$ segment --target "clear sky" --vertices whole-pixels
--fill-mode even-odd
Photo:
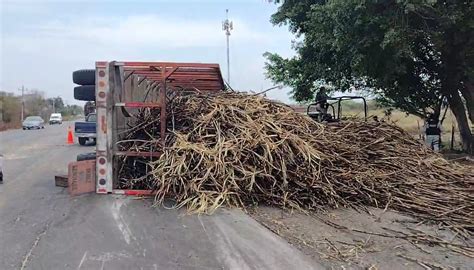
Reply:
[[[231,36],[231,84],[233,88],[246,91],[251,90],[259,91],[274,85],[265,77],[263,52],[276,52],[284,56],[292,56],[291,44],[292,36],[286,27],[275,27],[269,21],[270,17],[276,10],[277,6],[264,0],[204,1],[180,0],[145,1],[119,0],[111,1],[21,0],[1,0],[1,45],[0,90],[19,93],[17,89],[23,85],[30,89],[34,88],[45,92],[48,97],[60,96],[68,102],[82,104],[73,99],[72,71],[84,68],[93,68],[96,60],[141,61],[171,61],[220,63],[223,74],[226,74],[226,58],[225,35],[222,29],[222,22],[225,18],[225,10],[229,8],[229,18],[234,22],[234,29]],[[268,97],[290,103],[287,89],[269,91]]]

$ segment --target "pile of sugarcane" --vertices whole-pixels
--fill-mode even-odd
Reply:
[[[124,157],[119,173],[122,188],[149,189],[156,191],[156,202],[161,203],[167,198],[173,198],[179,207],[186,206],[190,212],[210,213],[222,205],[243,207],[257,203],[282,207],[315,210],[331,207],[361,207],[370,206],[396,210],[430,222],[434,222],[467,236],[474,232],[474,171],[470,167],[448,162],[398,127],[385,123],[350,120],[325,125],[316,122],[304,115],[295,112],[288,106],[265,99],[259,96],[233,93],[178,95],[169,103],[167,113],[168,131],[164,147],[159,142],[159,110],[145,109],[135,116],[118,147],[123,150],[163,152],[159,158],[144,158]]]

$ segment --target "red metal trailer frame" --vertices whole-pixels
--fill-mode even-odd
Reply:
[[[153,191],[145,190],[124,190],[116,189],[114,184],[116,176],[114,169],[114,156],[159,157],[161,152],[118,151],[116,147],[118,126],[118,109],[122,107],[127,108],[155,108],[160,109],[160,144],[164,146],[166,130],[167,130],[166,121],[167,91],[174,91],[188,90],[197,91],[219,91],[225,88],[219,64],[160,62],[120,62],[116,61],[106,62],[96,62],[96,104],[97,108],[96,183],[96,192],[103,194],[112,193],[134,195],[151,195]],[[134,96],[140,98],[140,100],[134,100]]]

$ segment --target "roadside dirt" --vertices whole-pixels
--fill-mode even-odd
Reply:
[[[21,128],[21,124],[20,122],[14,123],[8,123],[0,122],[0,131],[4,131],[10,129],[17,129]]]
[[[442,154],[444,158],[453,162],[457,162],[462,164],[472,166],[474,169],[474,156],[465,153],[453,151],[443,151]]]
[[[473,239],[461,240],[448,230],[432,225],[423,225],[411,218],[392,211],[371,208],[366,212],[358,212],[353,209],[339,209],[317,214],[307,214],[299,212],[259,206],[249,211],[250,215],[264,226],[283,238],[306,254],[319,261],[329,269],[474,269],[474,263],[474,250],[474,244]],[[468,246],[468,249],[460,249],[457,245]]]

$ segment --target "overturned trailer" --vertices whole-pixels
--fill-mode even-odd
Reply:
[[[153,191],[147,190],[125,190],[119,188],[118,177],[118,170],[122,156],[135,157],[158,158],[161,153],[160,149],[163,149],[168,128],[166,118],[167,98],[175,91],[190,91],[211,92],[224,90],[224,85],[219,64],[158,62],[123,62],[113,61],[111,62],[96,62],[96,90],[97,126],[96,165],[96,193],[105,194],[110,193],[132,195],[147,195]],[[122,137],[132,119],[130,116],[144,108],[152,108],[160,110],[160,130],[156,150],[148,152],[129,150],[125,151],[118,149],[117,143]]]

